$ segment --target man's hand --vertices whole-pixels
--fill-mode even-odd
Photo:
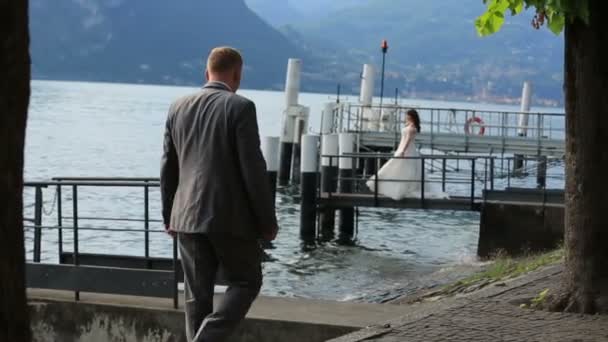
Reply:
[[[171,228],[168,224],[166,225],[165,226],[165,230],[167,234],[174,238],[176,237],[177,233],[171,229]]]
[[[278,226],[274,226],[273,228],[268,231],[264,232],[263,236],[262,236],[264,240],[270,242],[275,240],[278,232]]]

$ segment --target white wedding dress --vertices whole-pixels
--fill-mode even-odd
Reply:
[[[378,194],[397,200],[408,198],[421,198],[421,192],[422,164],[422,159],[409,159],[393,158],[386,163],[378,172],[376,176],[371,177],[366,183],[369,189],[373,192],[377,182],[378,188]],[[394,154],[395,157],[421,157],[415,146],[414,140],[417,130],[413,125],[409,125],[402,130],[402,135],[401,142],[397,150]],[[449,198],[448,194],[442,191],[440,185],[436,183],[428,183],[425,179],[425,198],[436,198],[445,199]],[[377,176],[379,181],[374,180]]]

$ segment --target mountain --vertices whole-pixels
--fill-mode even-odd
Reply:
[[[286,25],[302,20],[305,20],[305,16],[303,12],[299,12],[288,0],[277,0],[273,1],[263,0],[246,0],[246,4],[256,13],[265,19],[269,23],[277,28]]]
[[[516,97],[520,95],[523,80],[533,80],[536,96],[562,101],[563,59],[563,37],[557,37],[544,28],[537,31],[529,25],[533,14],[529,12],[515,17],[508,16],[503,30],[494,36],[479,38],[475,30],[474,21],[485,9],[482,0],[312,0],[289,2],[293,8],[301,13],[315,12],[318,18],[296,21],[289,25],[281,27],[282,32],[303,48],[325,58],[326,68],[332,70],[335,82],[340,82],[356,93],[362,63],[373,63],[379,70],[382,59],[380,43],[383,38],[389,41],[386,71],[386,87],[392,94],[397,87],[403,95],[411,96],[456,97]],[[260,2],[273,2],[278,0],[254,0]],[[324,15],[319,14],[319,8],[325,8]],[[341,8],[331,8],[341,3]]]
[[[300,57],[312,60],[303,50],[293,44],[281,33],[261,19],[247,7],[243,0],[208,1],[204,0],[181,0],[177,2],[154,0],[30,0],[30,27],[32,40],[33,74],[35,78],[40,78],[175,84],[201,84],[203,77],[204,59],[212,47],[220,45],[231,45],[239,48],[244,54],[246,66],[243,85],[250,88],[274,89],[281,88],[284,81],[287,58]]]
[[[285,25],[291,25],[308,21],[313,21],[325,16],[326,14],[365,4],[373,0],[308,0],[304,1],[296,0],[246,0],[246,4],[253,10],[275,27],[281,27]]]
[[[555,36],[545,29],[534,31],[530,24],[532,13],[508,18],[503,30],[495,36],[480,39],[475,32],[474,19],[485,10],[481,0],[182,0],[175,2],[158,0],[30,0],[31,51],[33,58],[33,77],[38,78],[199,85],[203,78],[204,58],[213,46],[231,45],[243,50],[246,64],[243,87],[262,89],[282,89],[287,59],[295,56],[303,60],[302,90],[333,93],[339,83],[345,93],[358,93],[362,63],[373,63],[379,71],[382,60],[379,46],[382,39],[388,39],[385,94],[393,94],[397,87],[402,96],[459,99],[488,100],[519,97],[523,80],[533,80],[536,98],[562,101],[563,57],[563,38]]]
[[[376,0],[308,0],[304,1],[294,0],[286,0],[296,9],[302,13],[311,16],[322,16],[328,13],[333,13],[345,9],[368,4]]]

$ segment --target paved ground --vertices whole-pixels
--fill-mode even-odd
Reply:
[[[561,266],[555,266],[537,273],[497,286],[492,286],[465,297],[444,299],[440,301],[423,303],[403,306],[403,316],[392,320],[331,341],[336,342],[377,341],[385,342],[452,341],[487,341],[491,342],[508,341],[539,341],[546,342],[560,341],[595,342],[608,341],[608,316],[594,316],[544,312],[520,308],[519,304],[536,296],[543,290],[558,281],[561,270]]]

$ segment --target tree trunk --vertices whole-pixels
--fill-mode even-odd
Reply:
[[[566,23],[565,44],[566,145],[566,191],[565,244],[566,258],[562,292],[557,298],[556,309],[582,313],[608,313],[608,53],[608,30],[605,25],[605,21],[608,16],[608,0],[589,0],[590,21],[588,25],[579,20]]]
[[[0,0],[0,341],[22,342],[31,340],[25,293],[25,270],[22,205],[24,140],[30,89],[30,67],[28,21],[28,0]]]

